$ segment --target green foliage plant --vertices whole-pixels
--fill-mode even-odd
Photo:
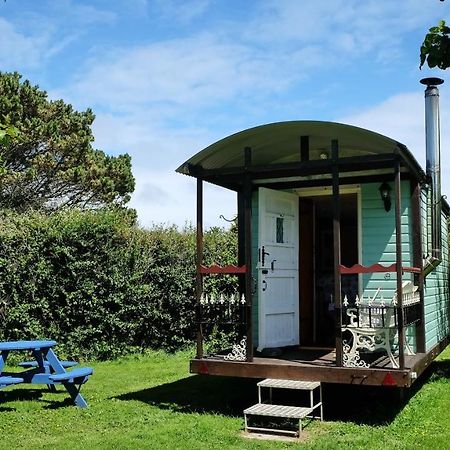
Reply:
[[[60,210],[48,215],[38,210],[23,214],[12,211],[3,211],[0,216],[0,313],[3,317],[0,323],[0,340],[55,338],[65,356],[80,359],[93,358],[106,359],[134,351],[149,348],[172,351],[191,345],[195,338],[195,233],[192,227],[187,226],[182,229],[166,226],[156,226],[149,230],[144,230],[135,225],[135,217],[131,211],[119,208],[104,208],[97,210]],[[208,262],[231,263],[235,261],[236,241],[235,232],[213,229],[205,233],[205,258]],[[235,281],[213,277],[209,282],[211,291],[226,292],[236,289]]]
[[[0,145],[5,147],[9,145],[14,138],[18,138],[18,129],[13,126],[5,124],[0,123]]]
[[[425,37],[420,49],[420,69],[426,62],[429,68],[437,67],[443,70],[447,69],[450,65],[450,29],[446,24],[444,20],[441,20],[438,25],[429,29],[429,33]]]
[[[134,188],[134,180],[131,170],[131,160],[129,155],[108,156],[102,151],[92,147],[93,137],[91,127],[95,117],[90,108],[83,112],[78,112],[70,105],[61,100],[49,100],[46,93],[26,80],[22,82],[20,74],[0,72],[0,122],[4,124],[0,129],[0,207],[25,211],[30,208],[37,209],[56,209],[66,207],[92,208],[112,204],[122,206],[127,203]]]

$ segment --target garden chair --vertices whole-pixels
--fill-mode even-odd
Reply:
[[[382,288],[378,288],[373,297],[369,297],[367,303],[356,298],[355,305],[347,308],[346,312],[349,319],[349,323],[342,327],[343,332],[348,331],[351,335],[350,345],[347,341],[344,341],[344,365],[350,366],[369,367],[368,364],[360,359],[359,350],[374,352],[378,350],[385,350],[391,363],[394,368],[400,367],[394,356],[393,348],[397,339],[398,331],[396,315],[397,299],[397,293],[395,293],[391,301],[376,300]],[[403,306],[408,306],[420,300],[417,290],[419,288],[410,281],[406,281],[402,283],[403,302]],[[407,354],[414,354],[408,343],[406,343]],[[344,305],[348,306],[348,301],[344,299]]]

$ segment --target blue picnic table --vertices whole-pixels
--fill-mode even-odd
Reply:
[[[88,380],[89,376],[93,374],[93,369],[89,367],[77,368],[68,371],[65,369],[72,366],[77,363],[64,361],[60,361],[53,350],[57,343],[52,340],[35,340],[33,341],[22,341],[0,342],[0,389],[22,383],[39,384],[43,384],[53,388],[57,385],[63,385],[76,405],[83,408],[87,407],[87,403],[80,393],[81,386]],[[23,367],[29,367],[29,369],[24,371],[11,373],[4,370],[8,356],[13,351],[29,351],[35,360],[25,362],[20,364]]]

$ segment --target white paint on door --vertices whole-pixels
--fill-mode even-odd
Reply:
[[[259,324],[259,342],[258,351],[267,348],[280,347],[299,344],[299,315],[298,238],[299,202],[298,195],[264,188],[259,188],[259,234],[258,239],[259,251],[258,274]]]

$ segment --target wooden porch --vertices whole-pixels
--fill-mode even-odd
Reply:
[[[403,369],[393,369],[388,357],[384,355],[375,355],[370,368],[341,367],[336,365],[336,350],[306,349],[291,349],[276,357],[264,357],[256,354],[251,362],[247,361],[228,361],[221,355],[204,356],[200,359],[195,358],[190,361],[190,372],[198,374],[254,378],[276,378],[290,380],[317,381],[329,383],[352,384],[374,386],[410,387],[442,350],[450,343],[448,337],[427,353],[418,353],[414,355],[405,355],[405,364]]]

